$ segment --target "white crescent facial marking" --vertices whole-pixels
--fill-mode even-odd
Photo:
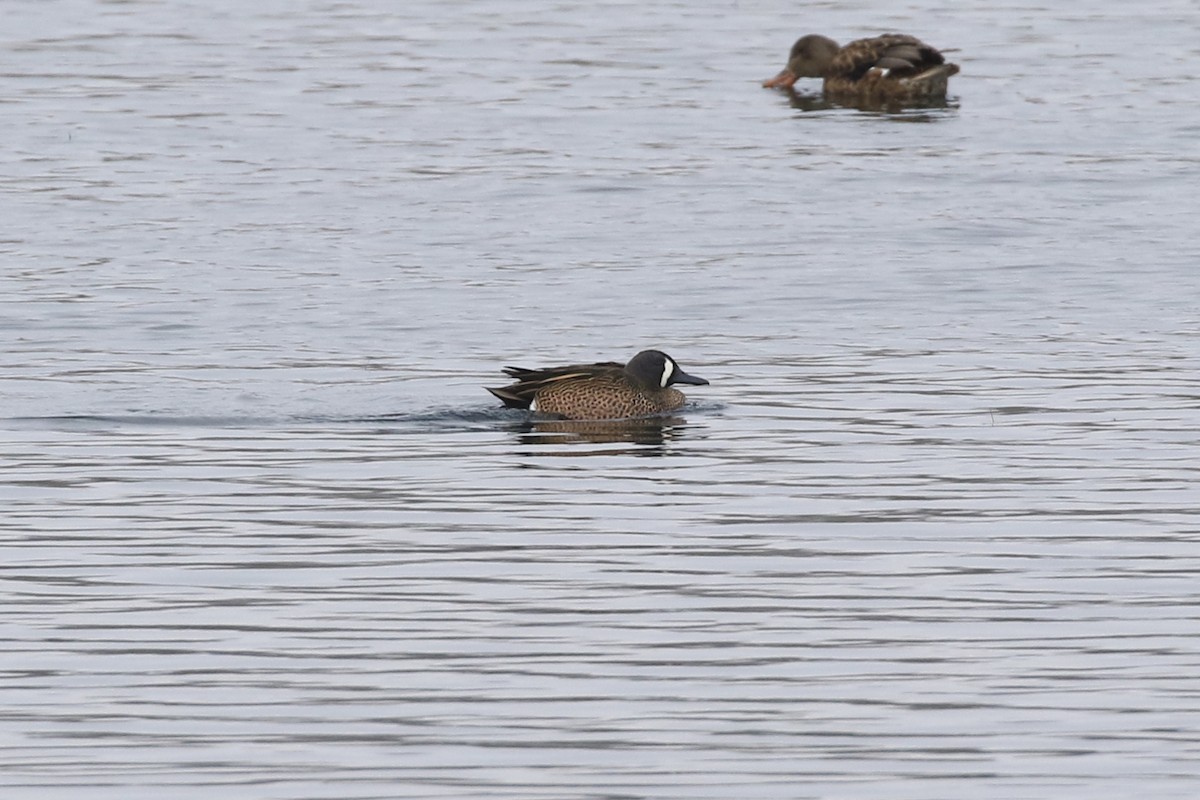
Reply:
[[[664,371],[660,381],[660,388],[666,388],[675,370],[675,364],[671,359],[667,358],[664,365]]]

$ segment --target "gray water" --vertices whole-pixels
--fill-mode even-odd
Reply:
[[[1200,389],[1200,201],[1195,0],[1083,4],[739,3],[311,2],[12,2],[0,33],[2,385],[0,419],[0,790],[5,798],[1027,798],[1194,798],[1200,790]],[[851,38],[893,29],[921,35],[962,65],[946,107],[887,114],[824,107],[760,88],[801,32]],[[560,429],[501,408],[481,387],[504,381],[499,367],[623,359],[657,346],[709,381],[679,416],[632,428]]]

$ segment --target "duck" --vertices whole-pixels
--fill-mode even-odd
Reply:
[[[673,384],[708,385],[708,380],[684,372],[675,360],[662,351],[652,349],[639,352],[626,363],[603,362],[531,369],[509,366],[501,371],[516,381],[510,385],[497,388],[484,387],[508,408],[530,409],[562,419],[575,420],[609,420],[645,417],[664,414],[677,410],[685,404],[687,398]]]
[[[910,35],[888,33],[879,36],[855,40],[842,47],[830,38],[815,34],[804,35],[794,43],[785,66],[777,75],[764,81],[762,87],[791,89],[798,79],[804,77],[823,78],[823,91],[829,100],[839,103],[923,103],[945,101],[949,77],[959,72],[959,66],[945,61],[943,54],[933,47]]]

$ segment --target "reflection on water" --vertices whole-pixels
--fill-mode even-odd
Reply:
[[[679,416],[654,417],[618,420],[589,421],[575,420],[545,420],[531,416],[514,427],[520,443],[528,445],[567,444],[589,443],[594,444],[625,443],[660,446],[671,440],[678,439],[686,435],[687,421]],[[643,455],[662,455],[666,452],[658,448],[644,451],[630,451]]]
[[[875,101],[863,99],[853,102],[834,102],[828,99],[823,92],[807,90],[798,91],[793,88],[772,90],[785,94],[792,108],[805,112],[824,111],[841,108],[881,114],[907,121],[935,121],[943,115],[922,112],[957,110],[960,102],[953,94],[949,98],[905,103]]]
[[[798,91],[793,88],[789,88],[783,91],[788,98],[790,105],[794,108],[805,112],[829,110],[839,106],[826,98],[823,92],[817,91]]]

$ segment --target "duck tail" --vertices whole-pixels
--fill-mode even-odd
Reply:
[[[512,387],[504,387],[498,388],[484,387],[492,394],[503,402],[505,407],[509,408],[524,409],[529,409],[532,401],[532,395],[526,396],[522,396],[511,391]]]
[[[948,79],[959,72],[959,65],[951,63],[943,63],[930,68],[910,78],[908,82],[914,92],[927,96],[944,96],[948,89]]]

